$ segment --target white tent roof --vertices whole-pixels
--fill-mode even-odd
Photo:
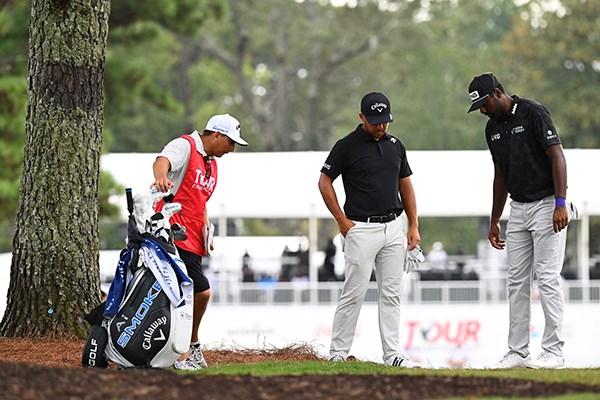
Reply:
[[[320,170],[329,152],[263,152],[257,153],[230,153],[218,159],[219,177],[218,185],[208,205],[210,217],[224,216],[230,218],[331,218],[317,187]],[[491,210],[493,166],[489,152],[485,151],[409,151],[408,155],[413,174],[412,179],[417,198],[419,216],[488,216]],[[581,209],[585,207],[590,215],[600,215],[600,185],[596,184],[591,174],[600,170],[600,150],[565,150],[568,168],[568,198]],[[115,153],[104,155],[101,162],[102,168],[112,174],[118,182],[133,189],[134,193],[148,189],[153,180],[152,165],[157,154],[141,153]],[[333,182],[342,206],[345,199],[341,179]],[[125,201],[120,197],[119,202],[125,211]]]

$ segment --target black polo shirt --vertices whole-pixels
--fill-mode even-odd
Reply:
[[[355,130],[336,142],[328,156],[321,172],[335,180],[341,173],[346,197],[344,212],[348,218],[384,215],[394,212],[400,213],[403,209],[403,205],[399,196],[399,179],[410,176],[412,172],[407,160],[406,150],[402,142],[397,138],[386,133],[378,142],[365,132],[360,124]]]
[[[554,193],[554,184],[552,172],[552,163],[545,153],[547,147],[561,143],[549,111],[541,104],[533,100],[513,96],[513,103],[507,115],[499,119],[490,119],[486,126],[485,135],[494,163],[498,164],[503,176],[507,190],[513,200],[520,202],[529,202],[539,200]]]

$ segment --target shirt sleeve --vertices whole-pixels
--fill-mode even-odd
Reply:
[[[405,178],[413,174],[413,173],[408,162],[406,150],[405,146],[401,143],[400,155],[401,159],[399,174],[399,179]]]
[[[187,166],[190,156],[191,151],[191,147],[188,141],[180,137],[173,140],[166,145],[160,154],[162,156],[168,159],[171,165],[171,172],[176,173],[187,168]]]
[[[535,139],[541,146],[544,149],[552,145],[559,144],[561,143],[556,127],[554,125],[553,121],[549,112],[544,106],[541,105],[535,108],[531,116],[531,121]]]
[[[328,156],[322,168],[321,167],[321,172],[329,176],[334,181],[342,172],[346,167],[347,161],[347,157],[339,140],[334,146]]]

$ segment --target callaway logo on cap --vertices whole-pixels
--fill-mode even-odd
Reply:
[[[391,113],[391,105],[389,100],[386,95],[380,92],[371,92],[364,96],[361,101],[361,112],[365,117],[369,123],[374,125],[384,123],[388,123],[393,121],[393,117]]]
[[[244,146],[248,146],[247,142],[241,138],[240,133],[240,124],[238,120],[228,114],[224,114],[222,115],[216,115],[210,118],[206,126],[205,130],[216,132],[220,132],[222,134],[228,136],[232,140],[238,144]]]

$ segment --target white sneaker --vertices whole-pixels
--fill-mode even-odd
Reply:
[[[193,344],[190,346],[189,353],[189,360],[202,368],[208,367],[204,357],[201,348],[201,346],[198,342],[197,344]]]
[[[328,360],[328,361],[333,362],[346,362],[346,359],[342,356],[338,354],[331,356]]]
[[[524,368],[528,366],[531,361],[530,356],[528,355],[524,357],[517,353],[513,351],[509,351],[500,361],[495,364],[485,367],[485,369],[501,369],[520,368]]]
[[[203,368],[192,361],[188,358],[182,361],[177,361],[173,364],[174,368],[178,370],[189,371],[196,371],[201,369]]]
[[[536,360],[529,363],[528,367],[532,368],[559,369],[565,369],[565,364],[563,356],[558,356],[548,351],[543,351]]]
[[[422,368],[422,364],[412,361],[404,356],[402,355],[398,355],[387,361],[385,364],[389,366],[408,368]]]

